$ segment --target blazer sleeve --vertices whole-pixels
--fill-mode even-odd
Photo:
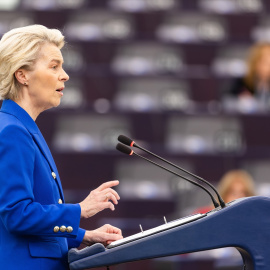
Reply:
[[[77,236],[75,239],[71,238],[69,238],[67,239],[68,243],[68,249],[72,248],[76,248],[79,247],[82,242],[83,238],[85,234],[86,230],[85,230],[81,228],[79,228]]]
[[[0,153],[1,157],[0,168],[0,217],[8,231],[15,234],[26,235],[35,235],[59,237],[76,238],[79,236],[78,242],[82,237],[82,233],[79,228],[81,209],[79,204],[59,204],[43,205],[34,201],[33,188],[34,183],[33,178],[35,155],[35,149],[33,140],[29,132],[22,126],[14,124],[9,125],[2,129],[0,136]],[[71,233],[59,231],[55,233],[53,228],[56,226],[60,227],[64,225],[66,227],[70,226],[74,229]]]

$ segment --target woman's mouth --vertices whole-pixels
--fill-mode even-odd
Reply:
[[[63,92],[62,92],[64,89],[64,87],[60,88],[56,90],[61,96],[63,96]]]

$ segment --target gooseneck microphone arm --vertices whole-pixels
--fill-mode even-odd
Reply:
[[[157,155],[142,147],[137,144],[131,139],[123,135],[119,135],[118,140],[119,141],[124,144],[129,146],[138,148],[151,155],[174,167],[186,173],[204,183],[208,185],[216,194],[220,203],[220,206],[223,208],[227,206],[216,189],[211,183],[204,179],[186,170],[167,160]]]
[[[206,192],[207,192],[209,196],[210,196],[215,207],[215,208],[219,207],[219,205],[213,196],[209,191],[208,189],[194,181],[187,178],[165,167],[155,162],[140,155],[136,153],[131,149],[125,145],[123,144],[118,143],[116,147],[116,149],[125,154],[130,155],[135,155],[161,168],[179,177],[184,179],[189,182],[201,188]]]

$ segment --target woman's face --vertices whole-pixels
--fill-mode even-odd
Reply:
[[[58,106],[63,95],[64,83],[70,78],[67,74],[63,69],[63,58],[61,52],[59,48],[53,44],[46,44],[41,47],[39,57],[36,62],[32,71],[27,71],[28,93],[31,100],[33,106],[37,109],[43,111],[52,107]]]
[[[234,200],[248,196],[247,195],[247,191],[243,183],[239,181],[235,181],[231,186],[225,198],[224,198],[226,203],[227,203]]]
[[[270,48],[264,48],[261,53],[261,54],[259,58],[256,65],[256,72],[257,76],[260,81],[265,82],[270,80]]]

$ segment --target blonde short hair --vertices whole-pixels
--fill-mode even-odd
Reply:
[[[37,59],[41,46],[48,42],[56,45],[60,50],[64,45],[64,37],[60,31],[56,29],[48,29],[47,27],[40,25],[31,25],[23,27],[16,28],[4,34],[0,42],[0,99],[10,99],[14,100],[18,95],[20,85],[15,77],[15,73],[18,69],[23,68],[27,70],[32,70]]]
[[[222,198],[226,201],[226,198],[234,182],[239,182],[244,186],[245,190],[245,196],[247,197],[254,196],[255,192],[254,181],[251,175],[245,171],[240,169],[238,170],[232,170],[226,173],[222,178],[218,187],[219,192]]]
[[[265,52],[269,53],[270,49],[270,43],[268,42],[262,42],[264,43],[259,43],[252,46],[249,52],[249,54],[247,62],[247,71],[245,76],[244,79],[246,83],[251,89],[256,87],[256,82],[257,76],[256,71],[257,65],[261,58],[264,54]]]

